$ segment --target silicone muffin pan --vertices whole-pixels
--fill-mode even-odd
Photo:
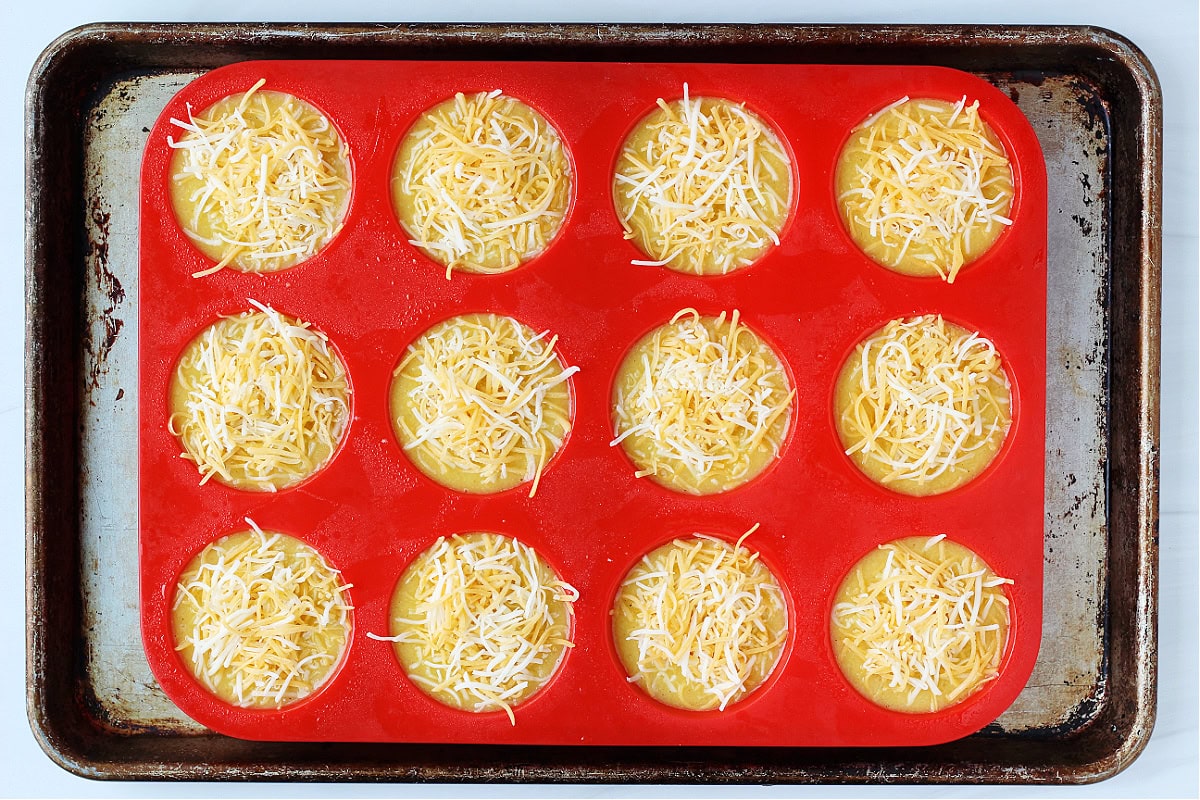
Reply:
[[[931,67],[628,63],[352,62],[242,62],[206,73],[172,98],[149,136],[141,184],[140,439],[140,564],[143,637],[148,659],[164,691],[191,717],[223,734],[265,740],[658,745],[809,746],[932,744],[964,736],[994,720],[1021,691],[1035,663],[1041,627],[1046,317],[1046,178],[1033,129],[1006,96],[971,74]],[[353,174],[345,227],[318,255],[292,269],[264,276],[226,270],[201,278],[190,277],[213,264],[189,242],[169,208],[171,120],[250,88],[261,77],[267,89],[292,93],[323,110],[347,142]],[[463,495],[434,484],[407,459],[393,435],[388,410],[390,376],[407,346],[433,323],[469,312],[497,312],[558,335],[563,362],[582,368],[572,379],[574,428],[530,499],[527,485],[494,495]],[[245,492],[200,479],[167,426],[168,390],[175,362],[192,337],[216,319],[250,309],[250,298],[309,322],[328,337],[346,365],[353,391],[350,427],[332,461],[310,480],[276,493]],[[478,714],[444,707],[408,681],[389,644],[366,634],[388,635],[391,591],[409,563],[441,536],[477,531],[510,534],[534,547],[581,596],[575,606],[574,645],[549,683],[515,710],[515,726],[502,711]],[[687,306],[709,315],[733,309],[781,355],[796,391],[790,426],[776,463],[756,479],[723,495],[687,496],[639,478],[613,436],[609,399],[618,364],[636,340]],[[404,134],[423,111],[454,95],[495,89],[533,106],[559,131],[573,166],[573,198],[561,231],[544,253],[509,274],[451,276],[409,243],[392,210],[389,187],[393,159]],[[629,263],[643,257],[623,236],[612,202],[612,173],[624,137],[660,98],[678,99],[686,82],[693,97],[716,96],[744,103],[776,129],[793,163],[793,204],[778,245],[752,266],[723,277],[703,277]],[[352,584],[353,628],[339,671],[311,697],[275,711],[235,708],[203,690],[180,660],[171,634],[171,602],[183,567],[210,541],[247,527],[244,517],[312,544]],[[840,222],[832,180],[838,155],[854,126],[903,96],[974,101],[1009,153],[1016,187],[1010,228],[951,284],[892,273],[858,251]],[[832,417],[833,387],[840,366],[861,339],[893,318],[933,312],[992,339],[1005,361],[1013,397],[1011,430],[992,466],[967,486],[933,497],[906,497],[869,482],[842,452]],[[897,537],[942,533],[974,550],[1000,575],[1010,578],[1011,628],[999,676],[960,704],[929,715],[880,709],[853,690],[835,663],[828,630],[834,591],[865,552]],[[782,660],[764,685],[724,711],[690,712],[661,705],[628,681],[615,652],[610,613],[620,581],[641,556],[675,537],[704,532],[732,539],[759,523],[748,540],[781,582],[790,618]]]

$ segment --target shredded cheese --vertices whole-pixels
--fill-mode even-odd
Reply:
[[[203,484],[212,479],[233,487],[269,492],[302,481],[326,463],[336,448],[348,423],[350,386],[344,366],[330,347],[324,333],[311,329],[308,323],[286,318],[270,307],[250,299],[256,310],[225,318],[209,327],[187,347],[177,366],[171,390],[172,411],[167,427],[180,439],[184,457],[197,465]]]
[[[181,139],[168,138],[168,145],[174,149],[172,195],[178,217],[189,237],[217,263],[211,268],[195,273],[194,277],[206,276],[229,265],[246,272],[271,272],[289,267],[311,257],[339,232],[346,212],[349,189],[348,150],[327,118],[313,107],[290,95],[259,90],[266,82],[261,79],[243,94],[221,101],[197,117],[188,105],[188,120],[170,119],[171,124],[184,131]]]
[[[650,260],[633,260],[634,265],[666,266],[679,271],[697,274],[724,274],[749,265],[771,247],[779,244],[779,234],[788,211],[791,195],[791,163],[774,130],[742,105],[715,98],[690,98],[687,83],[683,86],[683,98],[669,104],[659,98],[659,109],[646,118],[625,142],[616,167],[613,192],[625,239],[632,239]]]
[[[543,471],[571,428],[568,380],[579,368],[564,368],[555,351],[556,337],[543,330],[539,335],[512,318],[490,314],[456,316],[431,328],[410,346],[394,373],[392,409],[396,432],[405,450],[427,475],[450,487],[472,492],[497,492],[531,480],[530,497],[536,493]]]
[[[609,445],[621,444],[637,467],[636,477],[650,476],[666,486],[697,494],[725,491],[754,478],[778,453],[794,395],[781,363],[769,346],[741,323],[738,310],[712,318],[689,308],[679,311],[670,322],[639,342],[626,358],[614,388],[613,412],[616,435]]]
[[[515,726],[514,708],[549,681],[566,650],[574,646],[570,638],[573,604],[580,594],[569,584],[559,579],[533,549],[510,537],[489,533],[474,533],[439,539],[405,571],[393,600],[391,637],[368,633],[368,638],[392,642],[408,676],[426,693],[452,707],[478,712],[503,710]]]
[[[759,525],[755,525],[734,544],[704,534],[674,541],[644,556],[623,581],[614,609],[614,630],[619,652],[630,680],[663,703],[693,710],[725,709],[766,681],[779,659],[787,634],[787,612],[780,587],[768,568],[742,543]]]
[[[543,252],[562,224],[571,193],[571,167],[557,131],[531,107],[495,91],[467,96],[461,93],[426,113],[414,126],[402,144],[393,173],[393,202],[413,244],[446,267],[447,280],[455,268],[480,273],[497,273],[511,270]]]
[[[987,465],[1005,439],[1010,423],[1010,396],[1007,376],[998,352],[990,340],[931,315],[895,320],[859,344],[841,371],[837,392],[839,434],[847,452],[866,473],[886,486],[908,494],[942,493],[971,479]]]
[[[902,711],[933,712],[961,701],[997,676],[1007,637],[1009,602],[1003,587],[1013,580],[996,576],[974,552],[941,536],[907,538],[882,545],[853,569],[839,591],[832,615],[832,637],[839,664],[860,691],[880,705]]]
[[[251,530],[225,537],[207,546],[185,569],[177,586],[172,613],[177,650],[196,679],[217,696],[242,707],[280,707],[308,696],[327,680],[339,661],[349,634],[351,608],[345,595],[349,587],[315,550],[291,536],[263,531],[247,517]]]
[[[875,261],[910,274],[935,274],[952,284],[963,266],[986,250],[1012,220],[1006,217],[1014,194],[1012,170],[1002,145],[978,113],[979,101],[967,105],[965,96],[954,104],[929,99],[901,99],[866,121],[853,134],[842,155],[838,170],[838,188],[842,214],[854,239]]]

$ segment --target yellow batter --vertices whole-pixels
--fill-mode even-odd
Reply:
[[[619,657],[631,681],[663,704],[690,710],[723,710],[755,690],[768,678],[779,660],[787,634],[787,611],[777,580],[747,547],[699,534],[689,539],[678,539],[647,554],[624,579],[613,610],[614,635]]]
[[[330,678],[341,658],[350,634],[350,608],[344,595],[346,587],[339,574],[315,550],[294,537],[259,530],[252,522],[253,529],[223,537],[209,545],[189,563],[179,579],[171,615],[176,649],[189,671],[207,690],[228,703],[250,708],[278,708],[306,698]]]
[[[669,488],[692,494],[710,494],[728,491],[758,476],[777,456],[789,424],[791,401],[794,394],[779,358],[768,344],[740,322],[738,313],[706,318],[687,308],[667,324],[647,335],[632,348],[618,370],[613,395],[614,445],[619,443],[636,467],[638,477],[645,476]]]
[[[996,576],[982,559],[968,548],[939,536],[906,538],[883,545],[867,554],[854,568],[837,590],[830,629],[838,666],[857,691],[880,706],[901,712],[922,713],[937,711],[961,702],[997,676],[1006,643],[1009,621],[1008,601],[1004,586],[1013,582]]]
[[[978,102],[971,104],[907,98],[873,117],[853,132],[838,161],[836,187],[841,215],[853,240],[875,261],[895,271],[916,276],[938,276],[952,283],[961,268],[987,251],[1010,223],[1007,216],[1014,194],[1013,173],[1001,142],[978,114]]]
[[[894,491],[917,496],[943,493],[968,483],[986,469],[1003,444],[1011,424],[1011,400],[1007,376],[996,348],[988,339],[932,315],[895,320],[860,343],[843,366],[836,383],[834,399],[835,418],[842,445],[860,470],[874,481]]]
[[[659,108],[640,122],[625,141],[617,163],[613,187],[614,202],[627,239],[631,239],[647,257],[633,263],[660,265],[685,273],[708,275],[726,274],[750,265],[777,243],[788,213],[792,194],[791,164],[777,134],[767,123],[740,104],[717,98],[691,98],[685,83],[683,98],[670,103],[658,100]]]
[[[430,328],[410,346],[395,371],[389,395],[394,430],[406,454],[423,473],[444,486],[467,493],[495,493],[531,481],[530,496],[535,493],[543,471],[571,429],[571,398],[568,379],[578,368],[565,368],[554,351],[556,337],[536,333],[513,318],[492,314],[470,314],[452,318]]]
[[[170,195],[175,214],[191,241],[217,265],[195,274],[202,277],[227,265],[246,272],[272,272],[291,267],[313,256],[333,238],[341,228],[347,210],[351,168],[347,148],[327,118],[315,108],[293,96],[278,92],[260,90],[263,80],[243,94],[229,96],[189,120],[173,121],[183,136],[169,140],[172,148]]]
[[[232,487],[254,491],[273,491],[297,484],[324,466],[334,453],[348,425],[350,388],[346,369],[324,335],[300,321],[286,317],[268,307],[251,301],[258,310],[219,320],[188,344],[176,366],[169,390],[169,429],[180,439],[184,457],[197,465],[203,483],[211,479]]]
[[[573,606],[579,592],[561,580],[533,549],[512,538],[493,533],[467,533],[439,540],[408,566],[396,588],[391,605],[391,637],[370,636],[393,641],[395,652],[407,675],[423,692],[451,707],[477,712],[504,710],[516,724],[512,709],[531,697],[551,678],[572,642]]]
[[[498,273],[512,270],[541,253],[555,237],[563,221],[571,196],[571,166],[557,131],[535,109],[496,91],[471,95],[460,94],[424,113],[403,140],[394,163],[391,182],[393,206],[412,243],[434,260],[446,266],[447,279],[455,269],[478,273]]]

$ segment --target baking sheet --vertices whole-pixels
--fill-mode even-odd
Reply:
[[[629,752],[597,748],[575,753],[488,748],[442,753],[418,746],[349,752],[235,742],[207,733],[176,711],[155,686],[136,635],[136,311],[136,175],[146,131],[168,98],[197,74],[182,46],[220,39],[211,65],[236,57],[308,56],[283,29],[245,31],[144,26],[83,34],[92,47],[126,48],[138,74],[110,75],[76,106],[83,132],[78,165],[65,165],[79,200],[70,210],[48,207],[31,217],[31,436],[52,420],[76,424],[75,450],[45,436],[30,450],[35,476],[69,460],[79,478],[76,504],[54,508],[44,480],[31,482],[31,604],[59,603],[82,635],[73,678],[79,720],[48,712],[62,683],[46,674],[46,665],[70,659],[45,631],[31,630],[31,714],[45,746],[68,768],[102,777],[267,777],[286,764],[296,777],[381,779],[676,780],[734,781],[915,780],[1084,781],[1113,773],[1144,745],[1153,714],[1154,522],[1158,354],[1147,328],[1157,317],[1157,86],[1125,43],[1084,29],[976,29],[970,45],[956,29],[673,28],[531,28],[525,36],[542,50],[591,48],[622,59],[638,49],[672,47],[676,61],[704,34],[697,58],[717,54],[812,60],[932,61],[975,71],[1007,92],[1028,116],[1041,140],[1050,179],[1045,604],[1042,653],[1027,687],[1001,719],[973,737],[936,748],[825,752],[791,748],[773,754],[744,747]],[[378,47],[396,48],[389,55],[428,56],[431,48],[477,49],[493,57],[506,36],[503,27],[369,32],[310,31],[310,46],[334,47],[342,57],[379,57]],[[85,236],[73,250],[71,282],[50,282],[37,271],[51,248],[37,222],[58,212]],[[56,599],[45,576],[49,567],[77,567],[76,600]],[[68,381],[79,390],[78,405],[49,406],[48,389]],[[49,352],[73,351],[72,375],[59,377],[44,365]],[[71,342],[39,331],[69,315],[82,336]],[[1081,74],[1078,51],[1108,56],[1116,66]],[[1036,70],[999,72],[1017,53]],[[35,166],[41,143],[35,118],[30,143]],[[47,69],[40,76],[42,94],[57,89]],[[65,309],[44,302],[51,296],[74,298]],[[39,74],[35,71],[30,111],[37,112]],[[52,527],[68,543],[49,546]],[[1111,295],[1114,279],[1131,293]]]

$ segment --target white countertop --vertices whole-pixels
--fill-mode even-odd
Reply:
[[[461,0],[397,2],[390,11],[365,0],[298,0],[269,4],[217,0],[165,3],[160,0],[67,0],[50,4],[15,4],[0,27],[3,107],[8,123],[0,132],[5,190],[0,195],[6,257],[0,263],[5,289],[0,295],[0,331],[11,346],[0,351],[0,373],[11,376],[0,387],[0,528],[10,531],[0,542],[0,640],[8,644],[0,653],[0,796],[70,797],[310,797],[391,796],[552,797],[1198,797],[1198,781],[1198,512],[1198,282],[1200,243],[1198,236],[1198,18],[1196,0],[1062,2],[1015,0],[995,4],[881,0],[859,2],[740,0],[734,3],[705,0],[580,0],[515,0],[486,12],[486,4]],[[1129,38],[1147,54],[1161,81],[1165,101],[1161,443],[1159,700],[1156,727],[1145,752],[1125,771],[1106,782],[1084,787],[789,787],[467,786],[102,783],[74,777],[53,764],[36,744],[26,719],[24,641],[23,393],[18,377],[23,372],[23,96],[28,73],[38,53],[58,35],[88,21],[440,21],[928,23],[1083,24],[1109,28]]]

